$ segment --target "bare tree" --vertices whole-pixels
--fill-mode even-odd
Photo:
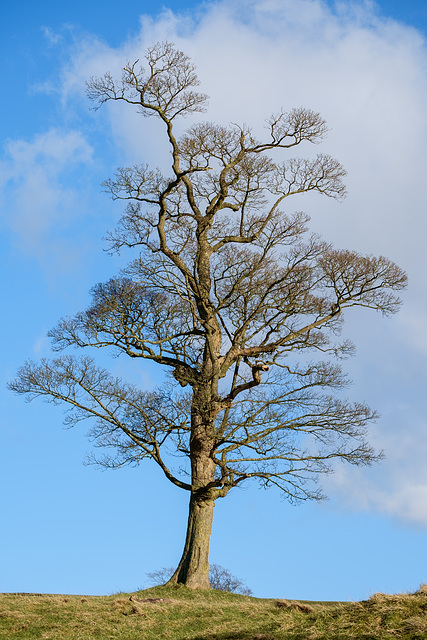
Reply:
[[[209,569],[209,581],[211,589],[244,595],[252,595],[252,591],[240,579],[233,575],[230,571],[215,563],[211,563]],[[175,569],[172,567],[165,567],[146,574],[152,586],[158,586],[168,582],[174,573]]]
[[[389,260],[336,249],[307,231],[308,215],[285,213],[290,197],[312,191],[340,200],[345,194],[343,167],[324,153],[309,161],[293,157],[277,164],[273,154],[307,143],[318,143],[327,131],[321,115],[303,108],[279,112],[268,119],[265,141],[258,141],[248,127],[234,124],[225,127],[206,122],[194,124],[179,139],[175,135],[175,119],[203,111],[207,98],[194,90],[198,83],[191,60],[166,42],[147,50],[145,71],[138,62],[127,64],[119,81],[109,75],[89,81],[89,96],[100,105],[109,101],[122,102],[163,122],[173,161],[168,176],[143,164],[121,169],[104,185],[114,199],[129,201],[118,227],[109,237],[111,249],[135,248],[138,254],[121,275],[93,288],[93,302],[87,311],[62,320],[50,333],[55,351],[71,347],[107,347],[116,352],[158,363],[171,372],[170,382],[150,394],[115,378],[90,358],[67,355],[37,364],[28,361],[9,388],[30,398],[41,396],[54,403],[68,403],[67,423],[73,425],[87,418],[95,419],[91,434],[98,445],[114,451],[97,462],[114,468],[152,458],[172,483],[190,493],[188,528],[182,557],[170,581],[208,589],[208,557],[214,503],[233,489],[252,479],[279,488],[291,502],[321,497],[314,481],[338,459],[355,465],[368,464],[379,457],[364,440],[366,426],[377,414],[363,404],[347,402],[341,395],[348,382],[337,361],[352,352],[351,344],[337,341],[344,310],[359,305],[390,315],[396,311],[400,302],[395,292],[406,286],[406,274]],[[182,457],[181,466],[173,467],[171,454]]]
[[[252,591],[240,579],[235,576],[228,570],[217,564],[210,564],[209,579],[211,588],[214,589],[232,593],[238,593],[242,595],[252,595]]]

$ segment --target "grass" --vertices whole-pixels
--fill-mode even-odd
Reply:
[[[366,601],[353,603],[308,603],[256,598],[217,591],[191,591],[183,587],[157,587],[132,594],[118,594],[110,596],[72,596],[29,594],[0,594],[0,637],[9,640],[31,640],[37,638],[48,640],[156,640],[160,639],[177,640],[346,640],[353,639],[364,640],[427,639],[427,586],[423,585],[415,594],[394,595],[376,594]]]

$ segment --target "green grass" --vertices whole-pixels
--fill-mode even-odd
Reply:
[[[367,601],[354,603],[302,603],[269,599],[260,599],[217,591],[191,591],[183,587],[157,587],[132,594],[120,594],[99,597],[26,594],[0,594],[0,637],[9,640],[31,640],[37,638],[49,640],[90,640],[94,639],[147,640],[167,639],[172,640],[347,640],[355,638],[359,640],[393,639],[402,638],[406,640],[427,639],[427,587],[423,586],[416,594],[394,595],[376,594]]]

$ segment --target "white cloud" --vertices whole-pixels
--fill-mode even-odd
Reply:
[[[6,149],[12,160],[16,169],[16,173],[23,175],[28,171],[29,166],[39,162],[43,163],[50,167],[56,172],[62,169],[64,165],[70,162],[86,162],[90,159],[92,151],[80,132],[76,131],[64,132],[56,129],[52,129],[44,133],[36,136],[32,142],[22,141],[24,140],[10,141],[6,144]]]
[[[61,33],[56,32],[51,28],[47,26],[43,26],[42,29],[43,34],[49,45],[54,46],[58,45],[59,44],[63,41],[63,37]]]
[[[417,423],[409,406],[393,406],[394,420],[406,416],[411,419],[409,423],[394,423],[391,413],[387,416],[388,429],[378,427],[371,433],[370,442],[380,449],[384,449],[386,456],[384,461],[368,470],[360,468],[355,469],[342,465],[337,466],[335,474],[331,476],[323,483],[326,491],[328,491],[348,507],[380,513],[416,526],[427,526],[427,469],[425,462],[427,455],[427,423],[420,416]]]
[[[116,50],[93,40],[85,39],[73,57],[72,64],[63,74],[63,90],[65,96],[83,92],[85,80],[108,70],[116,74],[127,60],[141,59],[147,46],[158,40],[169,39],[190,55],[196,63],[203,90],[211,96],[207,119],[226,122],[235,121],[251,123],[259,132],[266,117],[281,108],[303,105],[319,110],[325,117],[332,130],[324,148],[340,158],[349,171],[350,198],[340,212],[332,205],[333,215],[325,215],[330,203],[320,204],[322,228],[336,237],[348,239],[363,250],[391,252],[409,263],[414,253],[401,242],[408,220],[402,213],[403,207],[416,207],[422,187],[423,156],[427,135],[425,112],[427,89],[425,69],[425,42],[417,32],[396,22],[379,20],[370,4],[341,4],[337,15],[321,0],[278,0],[243,2],[239,0],[226,0],[206,5],[193,20],[187,15],[181,18],[168,10],[157,19],[142,17],[140,35]],[[145,120],[123,105],[113,105],[108,113],[116,140],[132,161],[154,157],[154,163],[161,162],[162,149],[157,153],[158,133],[152,119]],[[425,224],[422,211],[415,212],[417,223]]]
[[[92,149],[81,133],[77,131],[62,132],[56,128],[34,137],[33,141],[11,140],[6,144],[3,159],[0,163],[2,179],[0,185],[2,196],[2,204],[0,214],[4,224],[12,230],[19,241],[21,248],[32,255],[41,255],[49,249],[63,251],[64,247],[58,247],[58,239],[49,247],[48,236],[57,228],[63,228],[77,209],[77,192],[76,185],[68,183],[63,174],[71,171],[77,165],[91,163]]]

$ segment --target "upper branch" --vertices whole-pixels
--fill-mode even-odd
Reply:
[[[296,108],[288,112],[282,111],[278,114],[272,115],[267,122],[267,127],[270,132],[271,142],[269,143],[259,144],[254,147],[255,151],[260,152],[274,147],[289,148],[298,145],[305,140],[314,143],[320,142],[325,136],[327,132],[326,123],[319,114],[309,109],[303,108]]]
[[[100,105],[110,100],[122,100],[140,107],[141,113],[145,115],[162,114],[170,120],[179,115],[186,115],[205,110],[206,96],[191,89],[199,84],[194,66],[185,54],[177,50],[169,42],[163,42],[148,48],[145,56],[148,69],[138,66],[138,60],[133,63],[128,63],[123,70],[121,81],[115,81],[109,72],[100,78],[92,78],[87,84],[88,97]]]

